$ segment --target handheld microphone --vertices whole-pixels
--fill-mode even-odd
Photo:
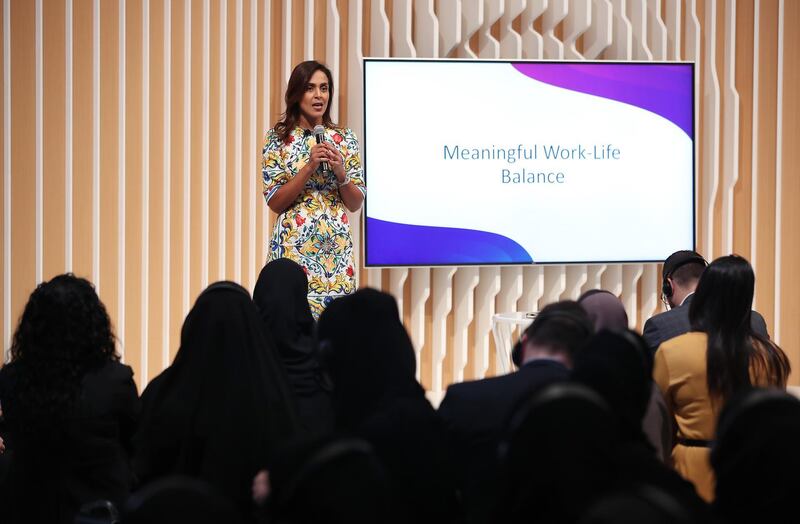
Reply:
[[[314,127],[313,131],[317,144],[323,143],[324,139],[324,128],[321,124]],[[330,171],[328,163],[322,160],[321,165],[323,171],[326,172]]]

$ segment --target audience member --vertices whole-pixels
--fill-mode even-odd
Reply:
[[[274,341],[278,354],[287,372],[288,378],[297,402],[299,421],[305,433],[323,434],[333,430],[333,414],[329,386],[323,383],[313,343],[314,321],[308,301],[308,280],[302,266],[287,258],[279,258],[268,263],[261,271],[253,293],[253,300],[258,308],[268,335]]]
[[[130,496],[124,508],[121,524],[171,524],[180,523],[203,524],[236,524],[244,521],[231,502],[208,483],[195,478],[180,476],[170,476],[153,482]]]
[[[583,307],[594,327],[596,332],[606,329],[616,331],[628,329],[628,316],[622,303],[618,297],[609,291],[601,289],[593,289],[585,292],[578,298],[577,302]]]
[[[512,418],[508,440],[501,445],[502,467],[502,478],[499,503],[494,512],[493,522],[516,523],[575,523],[588,508],[605,494],[617,490],[618,465],[615,459],[615,448],[618,437],[616,420],[600,396],[585,386],[569,383],[551,384],[522,406]]]
[[[709,502],[713,497],[714,478],[709,462],[709,449],[714,433],[718,414],[727,399],[733,395],[753,386],[785,387],[790,363],[781,349],[753,330],[750,317],[754,288],[754,275],[750,264],[743,258],[733,255],[719,258],[709,265],[702,274],[689,310],[689,315],[693,331],[662,343],[655,356],[654,376],[676,421],[678,429],[677,443],[673,450],[673,465],[683,476],[694,483],[700,495]]]
[[[416,361],[412,343],[401,322],[395,299],[390,295],[371,289],[362,289],[351,295],[335,300],[321,315],[318,325],[318,337],[322,361],[333,383],[333,401],[337,428],[369,442],[386,468],[400,508],[401,520],[411,522],[458,522],[460,515],[452,475],[452,463],[441,421],[425,397],[424,391],[415,378]]]
[[[731,400],[721,414],[718,427],[717,438],[711,453],[711,463],[716,474],[714,510],[722,521],[731,524],[762,522],[771,523],[790,521],[797,510],[797,473],[800,469],[800,450],[797,445],[800,440],[800,401],[786,393],[774,390],[750,390]]]
[[[643,330],[643,335],[649,347],[654,353],[663,342],[688,332],[692,329],[689,317],[689,308],[700,278],[707,264],[704,258],[694,251],[676,251],[665,260],[662,271],[662,299],[667,306],[668,310],[652,317],[646,321]],[[765,321],[758,312],[753,311],[750,317],[752,331],[765,338],[769,338]]]
[[[635,489],[627,490],[605,497],[592,506],[580,519],[579,524],[691,524],[698,521],[692,518],[679,501],[666,492],[651,486],[642,486]]]
[[[12,341],[10,363],[0,370],[0,402],[3,412],[7,451],[12,454],[4,490],[0,495],[0,521],[4,523],[71,523],[82,504],[98,499],[106,499],[116,504],[122,503],[129,494],[132,479],[129,463],[131,441],[139,411],[139,402],[131,368],[120,363],[108,314],[90,282],[67,273],[42,283],[33,291],[24,309]]]
[[[692,484],[684,479],[656,457],[650,444],[642,430],[642,422],[653,387],[653,357],[643,340],[638,334],[628,330],[614,332],[605,330],[595,335],[586,347],[577,353],[572,374],[574,380],[591,388],[605,400],[617,422],[618,433],[617,450],[617,461],[619,472],[619,482],[633,488],[644,485],[656,487],[678,500],[684,508],[700,522],[709,515],[708,508],[697,495]]]
[[[457,478],[470,522],[487,522],[494,520],[492,512],[495,508],[497,492],[497,449],[515,406],[528,398],[537,390],[548,384],[567,379],[574,355],[591,337],[593,328],[585,311],[576,302],[566,301],[548,305],[542,309],[533,322],[523,333],[514,353],[520,366],[518,371],[506,375],[451,385],[438,410],[447,427],[452,447],[458,457]]]
[[[270,522],[274,524],[315,524],[323,522],[331,524],[364,524],[396,522],[389,483],[385,470],[365,440],[325,437],[300,444],[284,451],[269,472],[270,493],[268,503]]]
[[[664,463],[671,463],[672,438],[674,432],[669,414],[663,396],[655,383],[650,379],[651,390],[647,407],[644,417],[641,421],[642,428],[657,457]],[[604,329],[620,332],[628,329],[628,318],[623,304],[617,297],[608,291],[596,289],[585,292],[578,300],[594,323],[595,331],[599,332]],[[649,357],[652,365],[652,356]]]
[[[245,288],[230,282],[219,282],[208,287],[198,298],[185,320],[181,333],[180,347],[172,364],[149,384],[142,396],[143,408],[141,424],[136,437],[135,468],[141,482],[146,483],[171,475],[185,475],[207,481],[235,503],[243,515],[249,514],[251,481],[257,471],[268,465],[276,449],[296,434],[297,422],[293,399],[280,362],[274,350],[268,349],[258,313]]]

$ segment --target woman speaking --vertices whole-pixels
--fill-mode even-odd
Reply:
[[[278,214],[269,247],[269,260],[284,258],[292,259],[303,267],[309,279],[308,300],[315,319],[333,299],[354,292],[356,288],[352,235],[345,208],[354,212],[360,208],[366,192],[357,138],[350,129],[340,128],[331,121],[329,101],[334,95],[333,79],[329,69],[317,61],[305,61],[296,66],[291,74],[285,95],[286,108],[279,121],[267,134],[262,163],[263,191],[268,206]]]

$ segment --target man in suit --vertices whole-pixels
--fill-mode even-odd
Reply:
[[[445,423],[458,466],[457,477],[469,522],[489,522],[495,509],[497,484],[498,447],[505,434],[506,427],[517,405],[548,384],[568,379],[573,356],[593,335],[593,326],[585,311],[577,302],[565,301],[547,305],[524,332],[514,349],[512,358],[520,370],[506,375],[451,385],[439,408],[439,413]]]
[[[691,327],[689,319],[689,306],[700,278],[707,264],[704,258],[694,251],[684,250],[675,252],[665,260],[662,272],[662,298],[668,306],[668,310],[652,317],[646,321],[643,331],[643,338],[654,353],[662,342],[691,331]],[[753,311],[751,315],[751,324],[753,331],[765,337],[769,337],[765,321],[758,312]]]

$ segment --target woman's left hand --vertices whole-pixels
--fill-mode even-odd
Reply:
[[[346,176],[344,168],[344,159],[340,153],[332,144],[325,142],[321,143],[325,148],[328,154],[328,162],[332,171],[340,183],[344,181]]]

